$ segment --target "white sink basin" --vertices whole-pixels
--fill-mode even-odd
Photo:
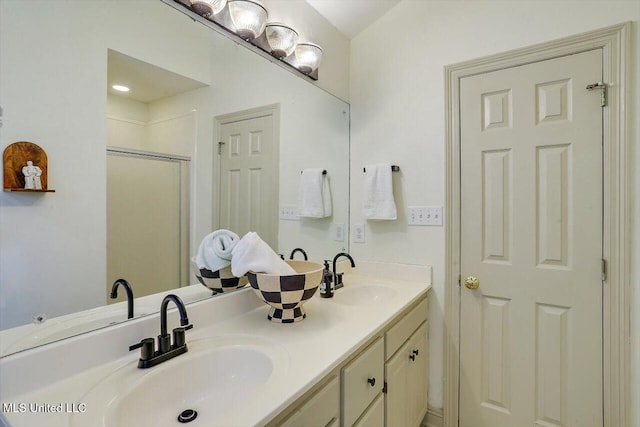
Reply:
[[[390,287],[379,285],[367,285],[353,286],[345,285],[344,287],[336,291],[334,297],[335,302],[347,305],[362,306],[375,305],[389,300],[397,295],[397,291]]]
[[[289,363],[288,354],[277,345],[267,344],[260,338],[242,337],[238,338],[222,337],[190,342],[188,338],[189,352],[149,369],[137,369],[135,361],[115,372],[102,381],[81,399],[86,404],[87,412],[74,414],[71,419],[71,426],[134,426],[138,427],[183,426],[178,420],[178,416],[189,409],[197,412],[197,416],[189,425],[193,426],[214,425],[232,411],[238,411],[253,398],[271,381],[276,381],[279,373],[286,369]]]

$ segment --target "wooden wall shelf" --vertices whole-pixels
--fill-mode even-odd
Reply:
[[[7,192],[24,192],[43,193],[48,193],[55,192],[55,190],[48,189],[46,190],[42,189],[42,190],[31,189],[17,188],[5,188],[4,191]]]
[[[20,141],[11,144],[5,148],[3,155],[4,177],[3,185],[4,191],[11,192],[30,192],[34,193],[55,192],[48,189],[48,162],[46,152],[40,147],[33,143],[25,141]],[[30,174],[29,178],[25,178],[26,174]],[[27,180],[29,185],[24,185]],[[31,165],[28,170],[27,165]]]

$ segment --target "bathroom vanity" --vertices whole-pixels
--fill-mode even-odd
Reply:
[[[343,288],[338,290],[333,298],[313,297],[305,306],[308,318],[296,324],[276,324],[267,319],[268,308],[249,288],[187,306],[189,318],[194,327],[187,335],[188,352],[152,368],[138,369],[139,350],[128,352],[128,347],[145,337],[158,335],[160,323],[156,314],[0,359],[0,399],[3,405],[2,421],[11,426],[135,426],[182,425],[177,416],[198,414],[190,425],[347,426],[387,425],[419,425],[426,412],[428,370],[427,355],[428,295],[431,273],[429,267],[360,262],[357,269],[346,271]],[[170,328],[178,326],[176,310],[171,310],[168,323]]]

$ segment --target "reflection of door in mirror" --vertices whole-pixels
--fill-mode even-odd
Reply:
[[[254,231],[276,251],[278,247],[278,172],[279,166],[278,109],[274,106],[261,109],[218,117],[220,172],[220,198],[218,206],[220,207],[220,228],[228,229],[235,232],[241,237],[249,231]]]
[[[188,191],[188,161],[157,154],[150,155],[139,152],[126,152],[120,150],[107,152],[107,303],[125,299],[124,292],[120,292],[118,300],[111,300],[109,296],[112,283],[119,278],[125,278],[132,287],[135,298],[176,288],[177,284],[186,284],[188,271]]]

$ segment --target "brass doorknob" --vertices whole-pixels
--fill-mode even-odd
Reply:
[[[472,276],[470,276],[466,278],[464,282],[465,285],[468,289],[473,290],[477,289],[479,286],[479,280],[476,278]]]

